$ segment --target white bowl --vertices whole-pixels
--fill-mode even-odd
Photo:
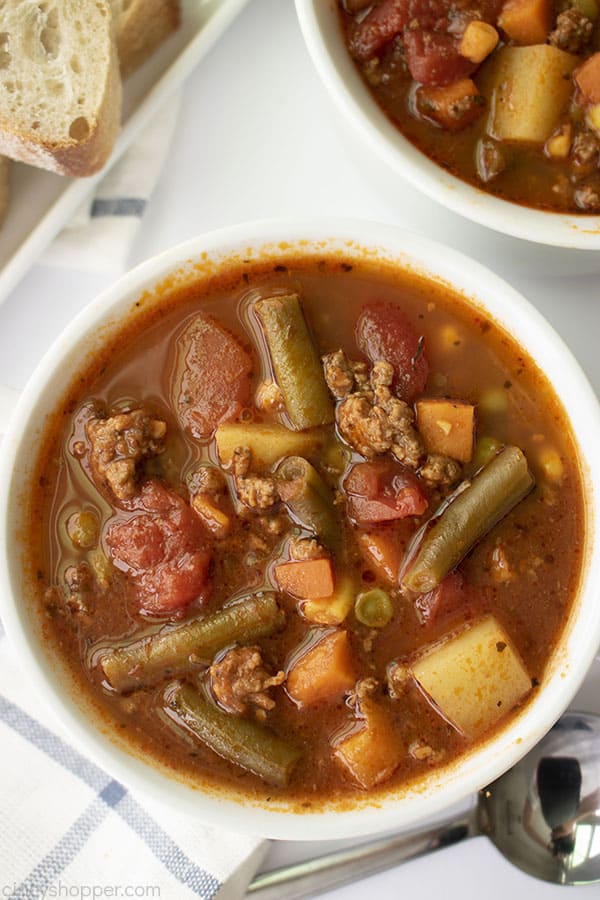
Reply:
[[[542,244],[587,250],[600,250],[600,215],[570,215],[533,209],[498,198],[455,177],[431,160],[402,135],[380,108],[361,77],[345,45],[339,18],[337,0],[295,0],[299,21],[308,50],[319,75],[335,104],[352,131],[368,150],[375,164],[382,161],[396,174],[425,194],[454,212],[504,234]]]
[[[568,349],[536,310],[502,280],[473,261],[441,245],[388,226],[360,222],[321,220],[307,223],[265,222],[233,227],[198,237],[146,262],[122,278],[79,314],[44,357],[21,397],[0,450],[0,613],[22,664],[48,708],[55,710],[81,747],[116,778],[138,791],[206,821],[265,836],[293,839],[324,839],[364,835],[391,828],[402,828],[436,814],[490,782],[520,758],[545,734],[569,703],[582,682],[600,642],[600,541],[594,540],[600,521],[600,414],[596,398]],[[356,804],[354,808],[294,814],[281,805],[242,803],[216,791],[198,791],[149,764],[100,726],[66,672],[42,639],[38,620],[28,600],[30,593],[19,536],[27,526],[27,493],[38,448],[36,441],[47,414],[56,407],[86,358],[117,332],[142,292],[152,292],[168,274],[177,273],[177,282],[184,283],[233,259],[247,258],[280,260],[291,254],[332,253],[337,251],[356,259],[391,261],[455,286],[481,310],[510,332],[549,377],[567,413],[578,444],[586,498],[586,535],[582,584],[560,644],[551,661],[539,694],[498,735],[456,763],[428,776],[417,787]]]

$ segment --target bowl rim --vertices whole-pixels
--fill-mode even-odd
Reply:
[[[530,330],[534,349],[526,349],[541,368],[540,355],[552,351],[548,359],[557,360],[557,376],[566,391],[577,389],[581,410],[574,433],[585,432],[600,444],[600,406],[578,363],[541,314],[501,278],[456,250],[393,226],[347,219],[287,220],[276,219],[227,227],[192,238],[142,263],[104,291],[75,317],[45,354],[25,388],[0,449],[0,471],[8,474],[0,482],[0,616],[37,693],[68,729],[76,744],[103,768],[131,788],[216,825],[265,837],[305,840],[364,836],[392,828],[406,828],[443,811],[492,781],[526,753],[544,735],[568,705],[583,680],[600,644],[600,605],[593,602],[600,588],[600,545],[588,538],[589,553],[578,603],[586,606],[586,621],[579,612],[565,640],[564,654],[543,693],[483,747],[462,758],[461,772],[432,785],[427,796],[420,789],[398,800],[392,796],[377,798],[376,803],[345,811],[328,809],[299,815],[196,791],[123,751],[73,702],[53,667],[39,651],[39,645],[17,586],[18,565],[15,561],[18,541],[13,532],[19,514],[10,506],[15,505],[19,486],[20,454],[35,429],[35,418],[60,371],[75,366],[74,352],[111,317],[122,318],[132,299],[189,260],[205,255],[226,260],[233,252],[247,253],[249,248],[284,247],[280,253],[309,252],[380,248],[387,259],[408,261],[416,269],[459,285],[463,294],[487,305],[503,304],[505,315]],[[581,452],[589,473],[587,486],[600,485],[600,460]],[[592,490],[588,510],[595,534],[600,520],[600,489]],[[501,317],[490,311],[492,318],[502,323]],[[576,643],[576,652],[569,650],[570,642]]]
[[[455,176],[430,159],[407,139],[382,111],[361,78],[342,40],[340,28],[325,29],[332,16],[338,17],[337,0],[295,0],[297,16],[309,54],[321,80],[338,110],[369,151],[383,162],[396,174],[433,200],[450,210],[480,225],[505,235],[536,244],[591,251],[600,249],[600,215],[578,215],[535,209],[498,197]]]

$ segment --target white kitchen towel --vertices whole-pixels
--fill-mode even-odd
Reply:
[[[127,268],[129,255],[143,216],[163,168],[167,163],[170,145],[175,133],[179,108],[179,96],[175,94],[139,137],[113,166],[44,253],[40,261],[47,265],[119,274]]]
[[[203,825],[194,818],[130,792],[73,746],[59,722],[34,695],[7,639],[0,630],[0,897],[16,900],[46,900],[50,898],[76,898],[133,897],[160,900],[210,900],[235,900],[242,897],[266,850],[266,841]]]

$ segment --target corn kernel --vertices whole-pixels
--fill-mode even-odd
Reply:
[[[448,348],[451,348],[457,346],[461,343],[461,335],[457,329],[452,325],[445,325],[440,331],[440,336],[442,345]]]
[[[539,461],[540,466],[545,476],[552,481],[560,481],[564,472],[563,464],[559,454],[554,449],[546,449],[540,454]]]
[[[506,390],[499,388],[489,388],[482,393],[478,401],[479,411],[490,414],[501,413],[507,410],[508,406],[508,399]]]
[[[552,135],[547,141],[545,145],[545,152],[550,158],[564,159],[568,157],[571,148],[572,138],[572,129],[570,124],[565,124]]]
[[[78,549],[91,549],[97,544],[99,532],[99,523],[96,514],[88,510],[83,510],[72,513],[69,517],[66,524],[67,533],[74,547]]]
[[[589,127],[593,130],[600,133],[600,104],[594,104],[587,112],[586,117],[586,121]]]
[[[499,39],[498,31],[491,25],[482,21],[477,20],[469,23],[463,35],[460,46],[460,54],[474,63],[481,63],[495,48]]]

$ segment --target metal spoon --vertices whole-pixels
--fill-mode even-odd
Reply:
[[[571,712],[561,718],[541,742],[514,767],[478,794],[466,813],[429,829],[397,837],[386,838],[259,875],[249,886],[247,894],[255,900],[291,900],[308,897],[381,871],[470,837],[486,835],[507,859],[530,875],[552,883],[574,885],[600,881],[600,716]]]

